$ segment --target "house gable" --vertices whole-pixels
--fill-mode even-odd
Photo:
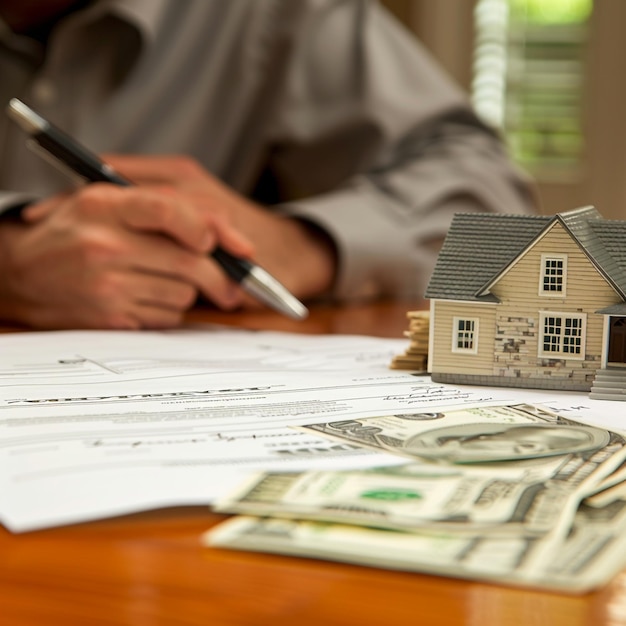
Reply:
[[[555,309],[560,306],[594,312],[601,308],[621,302],[623,298],[614,285],[581,248],[579,244],[559,221],[555,221],[490,285],[489,291],[502,303],[512,303],[519,307],[524,305],[535,310]],[[545,273],[545,260],[562,260],[562,291],[543,291],[541,287]]]
[[[575,210],[553,216],[549,222],[533,241],[529,242],[526,247],[518,249],[518,254],[512,258],[510,262],[491,278],[476,294],[480,297],[488,297],[492,292],[493,285],[501,280],[539,241],[545,237],[555,228],[561,227],[570,237],[582,254],[586,256],[604,278],[620,296],[622,300],[626,300],[626,252],[621,251],[626,243],[626,222],[610,221],[604,220],[594,207],[584,207]]]

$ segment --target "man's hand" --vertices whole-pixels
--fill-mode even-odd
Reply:
[[[167,185],[185,193],[198,207],[214,219],[224,219],[255,244],[256,252],[253,259],[278,279],[297,297],[304,299],[329,293],[335,279],[337,260],[334,245],[325,233],[301,221],[278,215],[236,193],[206,171],[195,160],[179,156],[134,156],[108,155],[104,159],[131,181],[144,185]],[[248,298],[245,305],[254,306],[255,302]]]
[[[236,256],[251,258],[268,270],[300,299],[329,293],[333,283],[337,264],[334,246],[326,234],[300,221],[279,216],[235,193],[187,157],[110,156],[106,160],[137,185],[133,187],[117,187],[106,184],[91,184],[72,193],[56,196],[24,209],[21,222],[0,219],[0,318],[42,328],[110,328],[129,329],[177,326],[199,293],[222,309],[259,305],[226,276],[208,254],[218,244]]]
[[[176,326],[200,293],[222,308],[230,309],[241,305],[245,296],[240,289],[226,277],[208,253],[217,243],[235,255],[250,257],[254,252],[253,245],[229,223],[225,214],[198,209],[196,201],[188,194],[174,190],[136,187],[121,188],[106,184],[93,184],[71,193],[53,197],[23,210],[23,221],[0,220],[0,318],[42,328],[105,328],[132,329]]]

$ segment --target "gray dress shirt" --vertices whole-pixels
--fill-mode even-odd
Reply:
[[[513,212],[528,211],[533,202],[526,180],[509,162],[498,138],[474,117],[462,92],[444,75],[415,40],[375,2],[364,0],[97,0],[58,23],[44,42],[14,34],[0,21],[0,106],[17,96],[96,152],[191,155],[231,187],[275,210],[316,223],[330,234],[337,246],[340,266],[335,292],[337,298],[368,297],[383,294],[422,295],[436,255],[433,243],[443,236],[454,212],[482,210]],[[2,115],[0,126],[0,207],[67,187],[67,179],[26,149],[22,132]]]

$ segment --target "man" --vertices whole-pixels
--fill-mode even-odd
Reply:
[[[4,118],[0,122],[0,205],[6,212],[0,223],[0,318],[45,328],[71,327],[140,328],[175,326],[199,294],[225,310],[253,304],[206,254],[217,244],[234,254],[255,259],[300,298],[332,297],[337,299],[421,295],[452,214],[458,211],[526,211],[533,205],[526,183],[508,162],[498,139],[473,116],[463,95],[448,81],[415,42],[375,2],[327,0],[0,0],[0,107],[16,96],[106,159],[138,186],[123,189],[101,184],[71,190],[65,177],[25,149],[23,133]]]

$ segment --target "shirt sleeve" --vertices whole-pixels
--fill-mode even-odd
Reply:
[[[375,2],[361,1],[307,2],[294,31],[294,45],[273,123],[271,170],[287,200],[276,208],[285,214],[312,222],[324,229],[335,242],[340,265],[334,295],[338,298],[358,298],[382,295],[422,296],[438,253],[438,247],[455,212],[482,211],[517,213],[534,211],[535,197],[527,177],[512,164],[498,135],[475,117],[464,93],[448,78],[413,37]]]
[[[0,191],[0,218],[10,216],[15,216],[23,207],[36,201],[38,198],[30,194],[20,192]]]

